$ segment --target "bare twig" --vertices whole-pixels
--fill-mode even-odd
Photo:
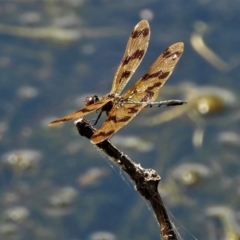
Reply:
[[[110,140],[106,140],[96,145],[97,148],[107,155],[107,157],[117,165],[124,171],[128,174],[131,179],[135,182],[135,186],[139,193],[149,201],[155,214],[157,220],[159,225],[160,231],[160,235],[163,240],[178,240],[172,224],[168,216],[167,212],[160,195],[158,191],[158,184],[161,178],[154,169],[145,169],[131,160],[128,156],[124,154],[111,144]],[[90,139],[93,134],[96,130],[84,119],[82,118],[75,121],[76,126],[80,135]]]

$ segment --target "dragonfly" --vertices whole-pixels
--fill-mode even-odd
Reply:
[[[124,94],[120,95],[123,89],[132,76],[142,60],[146,52],[150,37],[150,27],[147,20],[142,20],[136,25],[131,33],[122,59],[118,67],[113,80],[111,91],[100,99],[95,95],[86,98],[85,105],[83,108],[49,123],[49,126],[53,126],[76,118],[80,118],[94,111],[100,110],[100,113],[96,121],[97,122],[103,112],[106,112],[107,117],[101,126],[96,130],[91,138],[91,143],[97,144],[109,138],[118,131],[125,125],[131,121],[144,107],[156,105],[155,101],[159,94],[160,90],[172,73],[176,65],[183,53],[184,45],[181,41],[168,47],[155,61],[144,75],[134,84]]]

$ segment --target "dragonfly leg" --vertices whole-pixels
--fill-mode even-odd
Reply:
[[[98,116],[94,124],[92,125],[95,126],[96,125],[102,114],[103,110],[101,109],[99,114],[98,115]]]

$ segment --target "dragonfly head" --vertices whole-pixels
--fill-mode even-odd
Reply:
[[[93,104],[99,101],[99,97],[96,95],[90,95],[92,96],[88,96],[85,101],[84,103],[86,107],[87,106]]]

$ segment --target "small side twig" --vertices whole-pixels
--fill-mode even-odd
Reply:
[[[174,230],[174,228],[169,218],[161,197],[158,191],[158,185],[161,178],[154,169],[145,169],[131,160],[128,156],[124,154],[115,147],[109,140],[106,140],[96,145],[97,148],[106,154],[108,158],[112,161],[128,174],[128,175],[135,183],[136,188],[143,197],[149,201],[151,205],[157,219],[159,225],[160,231],[160,235],[163,240],[177,240],[177,236]],[[90,139],[93,134],[96,130],[84,119],[82,118],[75,121],[76,126],[80,135]]]

